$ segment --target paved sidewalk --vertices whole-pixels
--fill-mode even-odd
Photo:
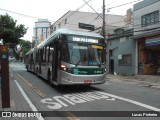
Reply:
[[[15,81],[10,78],[10,108],[2,108],[1,93],[1,88],[0,91],[0,112],[1,110],[0,114],[1,114],[0,116],[2,116],[2,112],[9,112],[13,111],[11,112],[17,111],[21,112],[26,111],[32,111],[29,105],[24,98],[17,86]],[[15,117],[9,118],[5,117],[7,118],[1,117],[3,118],[0,118],[2,120],[23,120],[21,119],[26,120],[37,120],[37,118],[32,118],[34,117],[30,118],[24,117],[23,118],[19,117]]]
[[[144,84],[144,86],[146,86],[160,89],[160,75],[143,75],[129,76],[123,76],[117,75],[107,74],[107,79],[110,80],[120,80],[124,81],[128,82],[126,81],[130,82],[134,81]]]

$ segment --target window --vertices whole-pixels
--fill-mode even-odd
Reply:
[[[50,51],[49,49],[49,55],[48,58],[49,56],[48,60],[49,58],[49,63],[52,63],[52,60],[54,48],[53,47],[49,47]]]
[[[141,17],[141,26],[143,27],[148,26],[154,24],[159,23],[159,11],[154,11],[154,12],[144,15]]]
[[[123,53],[122,58],[123,59],[119,60],[119,65],[122,66],[131,66],[132,64],[132,54],[124,54]]]
[[[62,59],[61,57],[62,61],[67,62],[71,61],[70,60],[69,57],[70,59],[69,55],[68,44],[66,43],[65,42],[62,46]]]
[[[62,50],[62,58],[61,56],[62,61],[71,63],[77,65],[77,64],[80,65],[91,65],[89,66],[95,65],[99,65],[104,63],[105,62],[105,58],[102,57],[106,55],[104,55],[106,50],[104,47],[105,46],[95,45],[88,45],[80,43],[65,43],[64,45],[63,43]]]
[[[36,55],[36,62],[38,63],[39,56],[39,52],[37,50]]]

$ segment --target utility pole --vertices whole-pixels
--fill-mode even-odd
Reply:
[[[105,0],[103,0],[103,20],[102,31],[102,35],[104,38],[106,45],[106,68],[109,73],[109,66],[108,63],[109,65],[108,56],[109,58],[108,51],[108,46],[106,38],[106,29],[105,16]]]
[[[105,33],[106,35],[105,29],[106,31],[105,26],[105,0],[103,0],[103,21],[102,30],[102,34],[105,40],[106,40],[106,38]]]

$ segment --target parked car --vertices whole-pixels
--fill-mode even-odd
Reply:
[[[9,61],[16,61],[16,60],[14,56],[9,56]]]

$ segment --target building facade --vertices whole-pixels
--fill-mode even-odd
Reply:
[[[107,58],[109,62],[109,73],[113,74],[128,75],[135,75],[136,71],[135,73],[135,56],[136,52],[135,50],[136,42],[132,39],[131,38],[133,35],[133,28],[129,29],[121,28],[117,28],[119,29],[115,29],[113,36],[112,34],[108,39],[108,51],[109,57]]]
[[[160,70],[160,6],[160,0],[143,0],[143,1],[138,3],[133,6],[134,10],[133,9],[134,17],[134,35],[133,39],[135,40],[136,44],[136,52],[137,58],[136,62],[137,66],[137,73],[140,74],[157,74],[158,70],[159,68]]]
[[[68,11],[67,13],[63,15],[63,16],[50,26],[50,28],[48,32],[51,34],[57,29],[62,28],[67,28],[72,30],[87,31],[99,33],[101,34],[102,30],[102,25],[103,21],[102,16],[104,15],[95,13],[88,12],[72,11]],[[106,25],[106,35],[114,33],[113,32],[113,30],[121,26],[124,26],[124,16],[118,15],[116,15],[106,14],[106,19],[105,17]],[[80,23],[90,25],[94,27],[94,28],[90,30],[86,29],[84,29],[80,28]]]
[[[51,21],[50,23],[47,19],[40,19],[36,22],[35,23],[35,27],[33,29],[33,36],[32,41],[35,41],[36,43],[37,44],[41,42],[42,41],[47,38],[48,34],[47,32],[50,25],[51,25]]]

